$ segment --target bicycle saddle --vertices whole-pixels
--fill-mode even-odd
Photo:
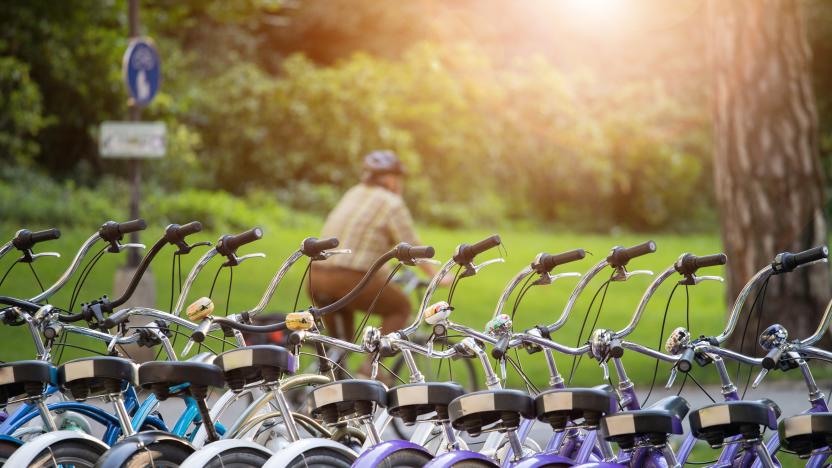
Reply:
[[[744,438],[756,438],[760,436],[760,425],[773,429],[777,428],[777,419],[780,414],[780,409],[774,402],[768,399],[752,401],[736,401],[722,402],[706,406],[691,413],[689,419],[693,436],[705,440],[713,447],[721,445],[726,438],[742,434]]]
[[[5,406],[9,399],[25,394],[30,397],[35,397],[43,394],[46,385],[56,384],[56,368],[45,361],[30,360],[8,363],[0,364],[0,406]]]
[[[120,392],[129,384],[138,385],[137,367],[132,361],[117,357],[104,356],[100,357],[81,358],[66,362],[58,368],[58,381],[62,389],[69,392],[74,399],[82,401],[92,396],[98,396]]]
[[[170,395],[170,387],[189,384],[192,393],[195,391],[200,394],[204,393],[208,387],[225,387],[222,369],[214,365],[202,362],[180,361],[156,361],[142,364],[139,368],[138,375],[139,384],[144,388],[152,391],[159,400],[166,400]]]
[[[315,387],[309,397],[311,413],[314,417],[320,417],[328,424],[332,424],[342,417],[353,415],[358,417],[371,415],[375,405],[386,407],[387,403],[387,388],[383,383],[373,380],[352,379],[333,382]]]
[[[668,434],[683,434],[682,421],[689,411],[689,404],[684,398],[677,396],[669,396],[657,402],[645,409],[621,412],[607,416],[601,419],[600,429],[603,437],[608,441],[617,443],[622,449],[628,449],[634,446],[636,437],[646,436],[652,444],[657,444],[666,442]]]
[[[568,424],[578,425],[580,420],[584,420],[580,424],[590,428],[598,427],[601,417],[617,412],[617,397],[608,384],[591,388],[553,389],[542,392],[535,399],[535,406],[537,417],[540,421],[548,423],[556,431],[565,430]]]
[[[390,389],[387,394],[388,413],[392,416],[401,418],[407,424],[415,423],[417,417],[431,413],[436,412],[439,419],[448,420],[448,406],[452,400],[464,394],[464,388],[455,382],[442,383],[436,382],[430,383],[419,383],[400,385]]]
[[[501,389],[480,391],[463,395],[453,400],[448,407],[449,416],[453,427],[458,430],[462,430],[475,437],[481,433],[484,427],[497,423],[501,429],[512,429],[519,426],[520,418],[532,419],[535,415],[533,398],[523,392],[516,390]]]
[[[786,418],[779,423],[778,430],[782,446],[788,450],[792,450],[801,456],[807,456],[814,450],[832,445],[832,413],[826,412],[825,413],[803,414]]]
[[[245,385],[262,381],[270,383],[276,382],[282,374],[293,374],[297,368],[297,359],[288,351],[281,347],[273,345],[254,345],[231,350],[218,355],[212,363],[222,369],[229,387],[236,392],[241,391]]]

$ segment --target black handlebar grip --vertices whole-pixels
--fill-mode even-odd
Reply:
[[[509,343],[511,335],[507,333],[501,335],[492,349],[491,354],[495,359],[502,359],[506,354]]]
[[[311,258],[315,258],[324,251],[338,247],[339,241],[337,238],[333,237],[325,239],[320,239],[312,237],[304,239],[301,245],[301,253]]]
[[[146,229],[147,225],[144,219],[140,218],[118,224],[118,230],[121,235],[139,231]]]
[[[179,235],[183,238],[196,233],[202,231],[203,227],[202,223],[198,221],[193,221],[183,225],[179,226],[176,230]]]
[[[692,275],[700,268],[712,266],[725,265],[727,262],[727,256],[721,253],[703,256],[698,256],[691,254],[686,254],[677,262],[676,267],[677,272],[684,275]]]
[[[205,339],[209,331],[212,321],[209,319],[204,319],[199,325],[197,329],[193,332],[191,336],[191,340],[197,343],[202,343]]]
[[[788,252],[784,252],[777,255],[773,264],[774,271],[778,273],[789,272],[800,266],[811,262],[828,258],[828,248],[825,246],[819,246],[794,254]]]
[[[780,358],[784,351],[781,347],[773,347],[765,356],[762,361],[762,367],[766,369],[771,370],[777,367]]]
[[[540,266],[547,272],[560,265],[583,259],[585,257],[586,253],[584,249],[576,249],[574,250],[554,255],[546,254],[541,254],[539,261]]]
[[[457,264],[464,265],[471,263],[476,256],[484,252],[501,244],[501,239],[499,235],[495,234],[473,244],[460,244],[457,248],[456,252],[453,257],[453,259]]]
[[[23,229],[17,232],[17,233],[11,243],[19,250],[29,250],[37,243],[45,241],[59,239],[61,234],[57,228],[53,228],[34,232],[27,229]]]
[[[235,253],[238,248],[244,245],[255,241],[262,238],[262,228],[256,227],[242,233],[235,235],[226,235],[220,238],[217,244],[216,248],[219,253],[227,256]]]
[[[687,373],[692,369],[692,364],[695,357],[695,352],[693,348],[685,348],[682,353],[681,357],[677,362],[676,367],[680,372]]]
[[[656,245],[654,241],[651,240],[629,248],[619,247],[614,247],[607,259],[607,261],[610,265],[618,267],[627,265],[628,261],[634,258],[651,253],[656,252]]]
[[[394,248],[395,256],[399,261],[407,263],[415,259],[424,258],[432,258],[435,254],[434,248],[430,246],[415,246],[405,243],[400,243]]]
[[[109,221],[103,224],[99,230],[99,234],[101,238],[109,242],[114,242],[120,240],[123,236],[125,234],[143,230],[147,227],[146,223],[144,219],[137,219],[121,223],[117,223],[113,221]]]

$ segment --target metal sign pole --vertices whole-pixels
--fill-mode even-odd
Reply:
[[[132,177],[131,195],[129,211],[130,212],[129,219],[138,219],[140,216],[140,193],[141,171],[141,161],[137,158],[131,158],[129,162],[130,170]],[[130,39],[139,38],[139,0],[128,0],[128,35]],[[135,103],[134,99],[130,99],[129,104],[129,119],[132,121],[141,121],[141,107]],[[140,262],[140,254],[139,249],[129,249],[128,254],[128,266],[134,268],[138,266]],[[139,243],[139,232],[134,232],[130,234],[130,243]]]

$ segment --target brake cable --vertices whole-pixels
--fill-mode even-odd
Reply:
[[[585,327],[587,321],[595,301],[598,295],[603,289],[604,291],[601,302],[599,306],[599,311],[598,315],[600,315],[600,311],[604,301],[608,287],[615,273],[612,273],[608,279],[598,287],[586,311],[578,337],[575,347],[580,346],[581,340]],[[573,355],[571,368],[569,377],[567,381],[567,386],[570,385],[577,367],[580,363],[581,359],[584,355],[578,356]],[[597,315],[595,321],[597,324]]]
[[[757,309],[758,301],[762,307],[769,282],[771,277],[768,277],[759,289],[749,310],[748,317],[746,321],[740,343],[739,352],[743,354],[748,327],[753,317],[755,310],[758,310],[757,321],[757,332],[759,335],[759,329],[761,318],[761,310]],[[753,368],[749,363],[748,368],[748,378],[743,393],[743,399],[747,391],[753,371]],[[739,381],[741,372],[742,365],[738,360],[735,380]],[[754,352],[753,343],[752,341],[752,353]]]
[[[73,310],[77,299],[82,287],[85,282],[87,277],[96,263],[98,262],[105,252],[108,247],[104,246],[88,261],[75,283],[70,299],[68,310]]]
[[[657,349],[661,349],[661,345],[663,340],[666,321],[672,299],[679,285],[679,283],[675,284],[668,297],[663,315],[661,329],[659,336],[659,342],[657,345]],[[657,377],[659,364],[659,359],[656,357],[654,371],[649,391],[640,406],[646,406],[652,393],[653,392]]]
[[[41,292],[42,292],[46,291],[43,285],[40,280],[40,279],[35,270],[32,263],[28,263],[29,268],[32,273],[34,276],[41,290]]]

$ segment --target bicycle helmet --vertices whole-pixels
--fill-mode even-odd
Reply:
[[[404,174],[405,170],[400,160],[396,154],[389,150],[377,150],[366,155],[364,159],[363,168],[365,172],[372,175],[393,174]]]

